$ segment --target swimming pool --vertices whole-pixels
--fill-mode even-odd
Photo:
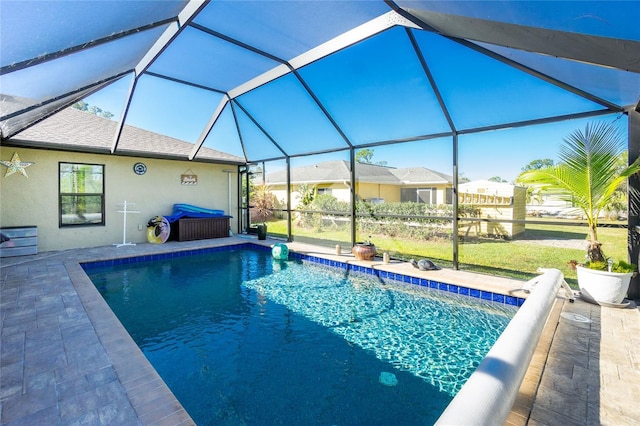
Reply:
[[[274,261],[267,251],[243,247],[175,258],[128,262],[124,265],[86,267],[88,275],[152,364],[198,424],[432,424],[483,357],[513,315],[516,307],[462,296],[447,295],[438,290],[402,283],[393,279],[372,276],[365,270],[354,272],[339,264],[317,266],[299,256],[291,261]],[[392,373],[398,382],[382,380]]]

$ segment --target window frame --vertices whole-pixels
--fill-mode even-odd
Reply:
[[[448,205],[452,205],[453,203],[453,193],[454,195],[453,187],[446,187],[445,190],[445,204]]]
[[[438,189],[437,187],[410,187],[408,188],[401,188],[401,202],[413,202],[421,204],[433,205],[437,205]],[[428,192],[431,203],[422,202],[422,197],[420,196],[420,192]]]
[[[83,163],[76,162],[60,161],[58,164],[58,207],[59,228],[94,226],[105,226],[106,222],[105,211],[105,194],[106,168],[105,164]],[[92,192],[62,192],[62,171],[63,165],[78,166],[100,167],[102,172],[102,187],[100,193]],[[100,222],[65,223],[63,220],[63,197],[100,197]]]

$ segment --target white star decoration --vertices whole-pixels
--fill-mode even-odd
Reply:
[[[20,174],[28,178],[25,168],[30,166],[34,164],[33,162],[22,162],[17,152],[15,152],[11,160],[12,161],[0,161],[0,163],[7,167],[7,170],[4,177],[7,177],[15,173]]]

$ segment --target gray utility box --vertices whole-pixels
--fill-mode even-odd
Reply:
[[[27,255],[38,254],[38,232],[36,226],[23,226],[21,227],[6,227],[0,228],[0,232],[11,239],[0,244],[0,258]]]

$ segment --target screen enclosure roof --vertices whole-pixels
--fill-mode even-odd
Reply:
[[[29,145],[39,124],[80,101],[91,111],[101,113],[112,121],[102,150],[117,154],[132,150],[144,156],[145,146],[131,129],[140,129],[186,143],[179,151],[167,147],[166,157],[210,162],[212,152],[222,152],[227,162],[253,162],[494,130],[640,109],[640,1],[531,2],[525,1],[193,1],[176,0],[118,1],[1,1],[0,127],[3,145]],[[75,140],[73,149],[82,150],[82,143]],[[155,155],[162,155],[162,147],[155,146]]]

